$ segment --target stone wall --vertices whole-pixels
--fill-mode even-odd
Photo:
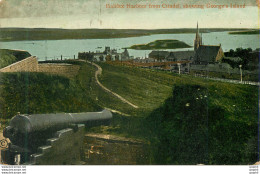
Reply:
[[[46,63],[38,64],[38,61],[36,56],[32,56],[27,58],[12,64],[1,69],[0,68],[0,72],[42,72],[51,74],[55,74],[63,76],[70,78],[76,76],[80,68],[80,66],[79,65],[75,65],[63,63]]]
[[[79,71],[80,67],[79,65],[74,65],[62,63],[43,63],[38,65],[38,72],[45,72],[45,73],[61,75],[66,77],[71,78],[77,75],[78,71]]]
[[[90,133],[85,136],[86,137],[85,142],[86,140],[85,147],[85,161],[87,165],[145,165],[150,164],[151,155],[150,150],[150,146],[146,143],[139,140],[134,140],[129,138],[121,137],[113,135],[99,134],[90,134]]]
[[[80,124],[81,125],[77,125],[79,130],[75,131],[70,128],[64,129],[56,132],[56,136],[46,141],[46,145],[38,148],[38,153],[31,155],[31,161],[27,164],[46,165],[63,165],[80,164],[84,164],[83,159],[84,161],[84,142],[83,144],[85,130],[84,125]]]
[[[0,68],[0,72],[37,72],[38,70],[38,62],[36,57],[34,56],[30,56],[32,57],[29,57],[18,62],[12,64],[1,69]]]

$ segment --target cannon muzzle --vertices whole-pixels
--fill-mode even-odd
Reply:
[[[17,115],[12,118],[10,122],[10,124],[4,131],[4,135],[7,139],[12,137],[9,137],[16,133],[25,134],[29,134],[34,132],[52,129],[60,129],[68,127],[69,125],[76,124],[85,124],[90,126],[93,125],[100,125],[103,123],[112,119],[112,114],[109,110],[104,110],[100,112],[73,113],[65,113],[49,114],[45,114],[23,115]]]
[[[13,145],[18,146],[26,150],[32,152],[36,151],[38,147],[46,142],[46,140],[54,135],[56,131],[63,129],[70,128],[74,128],[78,124],[84,124],[88,126],[88,127],[101,125],[109,123],[112,118],[112,114],[109,110],[104,110],[100,112],[71,113],[65,113],[47,114],[43,114],[23,115],[19,114],[13,117],[10,122],[9,126],[5,128],[3,133],[4,137],[9,138],[12,144]]]

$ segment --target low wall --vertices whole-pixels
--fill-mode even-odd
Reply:
[[[79,65],[75,65],[60,63],[61,64],[55,63],[45,63],[43,64],[39,64],[38,67],[38,72],[45,72],[45,73],[61,75],[66,77],[71,78],[77,75],[78,71],[79,71],[80,67]]]
[[[47,145],[38,148],[38,153],[36,154],[31,155],[31,161],[26,165],[30,164],[43,165],[60,165],[83,164],[84,148],[84,142],[83,144],[85,130],[84,125],[80,124],[81,125],[77,125],[79,130],[75,131],[70,128],[64,129],[56,132],[55,137],[47,140]]]
[[[134,140],[129,138],[119,137],[114,135],[98,134],[92,134],[88,133],[90,134],[86,134],[85,154],[85,161],[87,165],[145,165],[150,164],[150,160],[151,156],[150,149],[149,145],[139,140]]]
[[[38,70],[38,61],[36,57],[34,56],[30,56],[32,57],[29,57],[18,62],[12,64],[1,69],[0,68],[0,72],[37,72]]]

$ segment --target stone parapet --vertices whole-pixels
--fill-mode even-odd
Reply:
[[[36,56],[32,56],[30,57],[29,57],[18,62],[12,64],[1,69],[0,68],[0,72],[37,72],[38,70],[38,61]]]
[[[79,71],[80,67],[79,65],[75,65],[63,63],[45,63],[39,64],[36,56],[32,56],[27,58],[12,64],[1,69],[0,68],[0,72],[41,72],[50,74],[54,74],[64,76],[70,78],[72,78],[77,75],[78,71]]]
[[[38,72],[42,72],[51,74],[55,74],[63,76],[70,78],[71,78],[77,75],[78,71],[79,71],[80,67],[79,65],[74,65],[62,63],[43,63],[38,65]]]

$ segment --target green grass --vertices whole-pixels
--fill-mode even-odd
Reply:
[[[129,69],[131,68],[113,66],[106,64],[101,64],[103,70],[103,74],[100,78],[101,83],[113,91],[117,93],[140,107],[140,109],[151,110],[158,107],[158,103],[163,103],[164,99],[168,97],[173,87],[168,83],[164,84],[157,83],[159,82],[148,78],[144,75],[138,75],[138,73],[147,72],[140,69]]]
[[[1,118],[8,119],[12,117],[18,112],[25,114],[53,113],[62,112],[75,112],[98,111],[102,109],[91,100],[88,96],[88,91],[87,91],[79,86],[78,85],[75,80],[71,80],[67,78],[61,76],[53,75],[49,75],[41,73],[29,73],[23,72],[21,73],[1,73],[0,83],[1,83],[0,103],[1,107],[0,110]]]
[[[220,86],[225,90],[220,90],[217,86],[213,93],[210,88],[206,88],[200,85],[193,85],[188,84],[184,85],[175,85],[172,96],[165,101],[164,105],[156,110],[148,117],[149,121],[158,127],[156,131],[158,138],[157,146],[158,150],[156,153],[156,163],[163,164],[223,164],[252,164],[256,162],[258,154],[257,145],[257,92],[252,88],[242,89],[244,88],[236,89],[232,87],[229,91],[225,86]],[[239,98],[235,97],[239,94]]]
[[[28,113],[71,112],[96,111],[104,107],[120,111],[130,115],[113,114],[113,119],[111,125],[97,127],[87,130],[92,132],[113,134],[128,137],[142,139],[151,145],[154,164],[195,164],[199,162],[207,164],[248,164],[254,162],[257,132],[258,96],[258,90],[256,86],[233,84],[192,77],[188,75],[181,75],[147,69],[99,63],[103,70],[102,74],[99,78],[101,83],[114,92],[140,107],[136,109],[122,102],[117,98],[100,88],[95,82],[94,75],[96,68],[90,64],[82,63],[76,63],[82,65],[78,75],[74,80],[58,76],[54,76],[38,73],[13,73],[1,74],[0,102],[1,106],[0,113],[4,118],[9,118],[17,112]],[[186,103],[190,103],[191,110],[186,109]],[[207,126],[205,118],[210,118]],[[190,145],[197,142],[200,146]],[[187,153],[176,153],[180,150]],[[199,103],[195,102],[202,97]],[[195,152],[197,147],[199,153]],[[208,137],[211,140],[204,139]],[[205,144],[209,143],[207,148]]]
[[[0,68],[6,67],[7,66],[11,64],[16,62],[16,57],[12,55],[8,54],[4,53],[6,52],[0,51]]]
[[[98,86],[95,80],[94,76],[96,69],[95,67],[89,64],[84,63],[81,68],[77,79],[77,82],[80,87],[86,89],[88,96],[100,106],[104,108],[104,107],[111,108],[116,110],[123,111],[129,113],[135,112],[134,111],[134,109],[127,104],[123,103],[122,102],[112,95],[103,90],[102,88]]]
[[[257,94],[258,94],[256,86],[233,84],[193,77],[188,75],[179,75],[165,72],[155,71],[147,69],[136,68],[110,65],[103,63],[98,63],[103,69],[103,73],[100,79],[101,83],[113,91],[117,93],[140,107],[140,109],[153,110],[159,107],[171,94],[173,88],[175,84],[192,85],[199,85],[203,87],[208,89],[209,93],[212,97],[213,103],[224,108],[232,115],[237,109],[245,115],[249,115],[256,116],[257,104]],[[232,105],[236,105],[238,108],[234,109]],[[249,109],[244,109],[249,106]],[[250,113],[245,113],[248,112],[253,111]]]
[[[200,163],[209,164],[251,164],[255,162],[256,156],[257,119],[258,107],[258,90],[256,86],[234,84],[214,81],[185,75],[174,75],[170,73],[137,68],[110,65],[103,63],[98,64],[104,69],[99,81],[107,87],[140,107],[134,112],[130,110],[120,110],[119,105],[117,109],[131,115],[133,117],[127,117],[119,115],[115,115],[111,126],[96,128],[91,131],[101,132],[139,138],[143,139],[151,143],[154,150],[154,163],[159,164],[196,164]],[[175,142],[179,142],[180,147],[187,153],[177,153],[178,149],[174,148]],[[193,102],[193,109],[186,111],[184,106],[189,102]],[[192,150],[197,148],[191,143],[200,143],[199,155]],[[194,103],[200,96],[204,99],[202,103]],[[203,120],[200,122],[191,118],[195,115]],[[169,151],[177,155],[174,158],[170,155]],[[182,123],[178,123],[176,119],[184,119]],[[190,126],[194,132],[186,131]],[[206,125],[205,118],[210,118],[208,121],[208,126]],[[172,119],[166,119],[165,115],[169,115]],[[103,105],[110,104],[107,100]],[[172,102],[177,103],[172,106]],[[194,85],[196,90],[192,89]],[[184,144],[180,143],[182,140]]]
[[[6,67],[7,66],[11,64],[21,60],[30,56],[32,56],[26,51],[13,50],[5,49],[0,49],[0,68]]]
[[[152,42],[151,42],[147,44],[132,45],[132,46],[127,49],[145,50],[149,50],[166,49],[171,49],[184,48],[188,48],[192,47],[183,42],[178,40],[157,40]]]

